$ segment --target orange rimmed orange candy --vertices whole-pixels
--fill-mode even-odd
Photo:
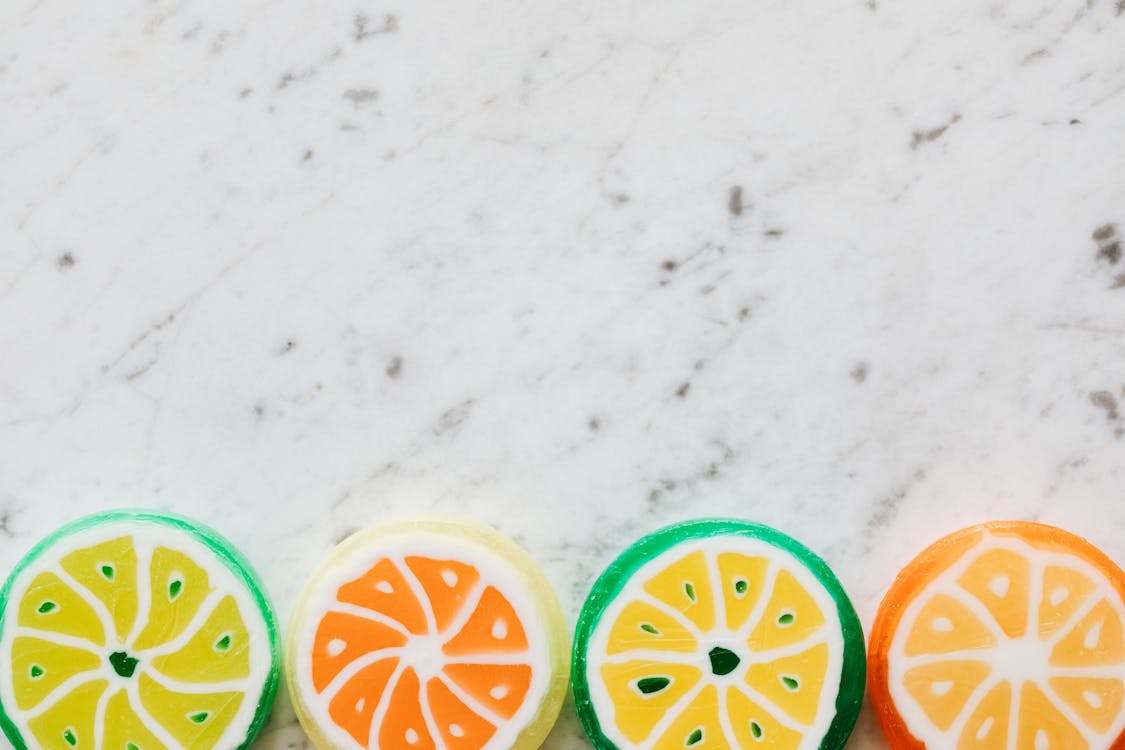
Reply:
[[[1125,574],[1109,558],[1085,540],[1054,527],[1029,522],[992,522],[955,532],[926,549],[901,572],[884,599],[874,623],[869,651],[870,697],[881,727],[894,750],[1125,750]]]
[[[557,716],[566,688],[567,633],[558,600],[541,571],[521,549],[489,528],[454,519],[421,518],[377,526],[352,536],[333,551],[307,584],[296,609],[288,639],[289,686],[298,715],[317,747],[326,750],[367,748],[387,750],[532,750],[541,743]]]

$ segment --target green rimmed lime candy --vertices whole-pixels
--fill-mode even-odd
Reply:
[[[279,649],[275,613],[247,561],[218,534],[183,518],[142,511],[121,511],[91,516],[68,525],[41,541],[20,563],[0,592],[0,726],[14,747],[53,750],[229,750],[248,746],[268,717],[279,680]]]
[[[761,747],[776,750],[838,750],[845,744],[858,716],[865,685],[865,651],[861,625],[840,583],[822,560],[794,539],[766,526],[734,520],[710,519],[685,522],[653,533],[627,549],[597,580],[579,616],[573,655],[572,675],[577,711],[587,733],[598,750],[732,750]]]

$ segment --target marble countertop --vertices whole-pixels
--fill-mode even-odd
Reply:
[[[150,0],[103,4],[11,0],[0,11],[0,568],[4,571],[59,522],[102,508],[142,505],[190,514],[222,531],[258,565],[284,620],[306,573],[335,541],[362,524],[418,510],[461,514],[494,524],[533,551],[557,586],[571,620],[598,571],[640,534],[687,517],[726,514],[770,523],[798,537],[833,564],[867,625],[894,573],[920,548],[947,531],[994,517],[1042,520],[1082,533],[1125,562],[1125,4],[1122,0],[735,2],[637,1],[196,3]],[[302,748],[305,741],[284,699],[256,748]],[[588,748],[569,706],[545,748]],[[867,710],[849,748],[886,747]]]

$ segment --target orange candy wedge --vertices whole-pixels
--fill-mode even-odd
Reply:
[[[901,572],[883,601],[874,624],[869,651],[869,690],[875,713],[893,750],[1120,750],[1125,747],[1125,574],[1104,554],[1084,540],[1054,527],[1024,522],[993,522],[955,532],[925,550]]]
[[[298,715],[317,747],[326,750],[374,748],[401,750],[531,750],[539,745],[556,718],[566,686],[567,637],[558,601],[543,575],[521,549],[488,528],[453,519],[426,518],[374,527],[347,540],[333,552],[305,587],[288,640],[290,689]]]

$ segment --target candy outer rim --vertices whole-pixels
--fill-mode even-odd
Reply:
[[[1101,571],[1125,602],[1125,573],[1103,552],[1087,540],[1063,529],[1046,524],[1024,521],[991,521],[964,528],[940,538],[922,551],[901,569],[882,600],[872,627],[868,650],[868,693],[877,720],[883,733],[893,750],[927,750],[926,745],[912,735],[895,707],[888,685],[890,647],[902,617],[909,606],[927,585],[978,544],[986,533],[1017,538],[1038,549],[1065,552],[1077,556]],[[1109,750],[1125,750],[1125,732],[1114,741]]]
[[[357,531],[332,548],[309,576],[299,594],[291,615],[285,641],[286,682],[293,707],[302,726],[317,750],[339,750],[338,746],[324,735],[316,718],[311,715],[302,697],[297,675],[298,644],[309,613],[305,611],[312,592],[316,591],[322,578],[330,573],[336,560],[359,548],[377,545],[384,538],[413,533],[454,536],[459,540],[483,547],[485,552],[506,563],[514,577],[522,583],[527,597],[546,629],[545,639],[551,673],[538,710],[529,720],[512,745],[512,750],[536,750],[544,741],[556,722],[565,698],[569,681],[567,658],[569,650],[569,632],[562,607],[554,588],[534,558],[520,546],[491,526],[460,517],[436,514],[423,514],[380,522]]]
[[[817,555],[795,539],[767,525],[727,518],[707,518],[687,521],[660,529],[640,539],[619,555],[596,580],[579,614],[572,657],[572,681],[576,709],[585,732],[598,750],[623,750],[605,735],[591,701],[587,678],[587,650],[589,639],[609,604],[619,593],[635,572],[651,558],[685,541],[717,536],[738,535],[750,537],[782,549],[797,558],[825,588],[836,604],[844,645],[844,650],[835,716],[818,750],[839,750],[845,745],[856,723],[864,695],[866,663],[863,629],[852,603],[830,567]]]
[[[252,601],[256,604],[264,621],[269,639],[270,669],[265,681],[254,717],[247,729],[245,739],[235,750],[246,750],[259,733],[270,715],[279,685],[281,665],[279,630],[274,609],[265,588],[248,559],[223,536],[209,527],[185,516],[173,513],[140,509],[119,509],[86,516],[65,524],[39,541],[19,562],[0,589],[0,631],[2,629],[11,589],[18,577],[58,542],[71,534],[87,530],[106,523],[139,522],[164,526],[191,535],[213,553],[248,590]],[[29,750],[29,746],[0,703],[0,728],[16,750]]]

